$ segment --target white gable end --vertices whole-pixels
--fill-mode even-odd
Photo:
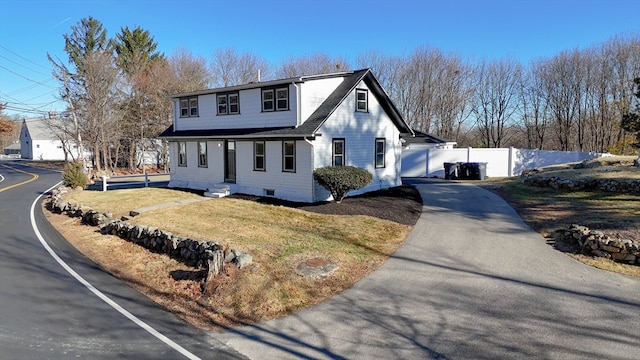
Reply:
[[[352,194],[401,185],[400,171],[401,155],[400,133],[396,126],[363,81],[355,88],[368,90],[368,112],[356,112],[356,95],[354,91],[348,95],[335,111],[320,128],[321,135],[314,142],[315,157],[314,159],[315,167],[331,166],[333,153],[332,144],[334,139],[344,139],[345,147],[345,165],[363,168],[373,174],[373,181],[370,186]],[[376,139],[385,139],[385,167],[375,168],[375,151]]]

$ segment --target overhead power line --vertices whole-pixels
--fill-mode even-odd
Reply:
[[[0,49],[1,48],[14,55],[32,64],[47,70],[51,72],[51,68],[44,66],[26,58],[15,52],[9,49],[2,45],[0,45]]]
[[[26,80],[40,85],[52,88],[57,88],[57,87],[43,83],[43,82],[36,81],[13,71],[1,65],[0,64],[0,68],[1,68],[9,72]]]
[[[13,60],[7,57],[0,54],[0,58],[2,58],[10,62],[22,67],[30,71],[43,75],[49,75],[39,70],[36,70],[25,65],[19,62]]]

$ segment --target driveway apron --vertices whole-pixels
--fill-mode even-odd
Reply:
[[[287,317],[259,324],[211,334],[252,359],[471,359],[529,358],[546,359],[638,359],[640,352],[640,280],[586,266],[555,250],[538,234],[528,227],[511,207],[495,194],[474,185],[434,180],[413,180],[423,198],[423,214],[403,246],[383,266],[348,290],[316,306]]]

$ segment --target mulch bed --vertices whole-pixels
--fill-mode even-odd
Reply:
[[[340,203],[334,202],[302,203],[287,201],[271,198],[250,195],[238,194],[231,195],[230,198],[234,198],[254,201],[267,204],[289,207],[322,214],[345,215],[365,215],[387,220],[406,225],[414,226],[422,212],[422,200],[418,191],[412,186],[406,185],[375,191],[355,196],[347,197]]]

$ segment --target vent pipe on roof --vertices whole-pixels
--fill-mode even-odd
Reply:
[[[261,71],[262,70],[258,69],[257,78],[257,82],[260,82],[261,80]]]
[[[56,115],[57,115],[55,110],[50,110],[48,113],[49,120],[54,120],[56,119]]]

